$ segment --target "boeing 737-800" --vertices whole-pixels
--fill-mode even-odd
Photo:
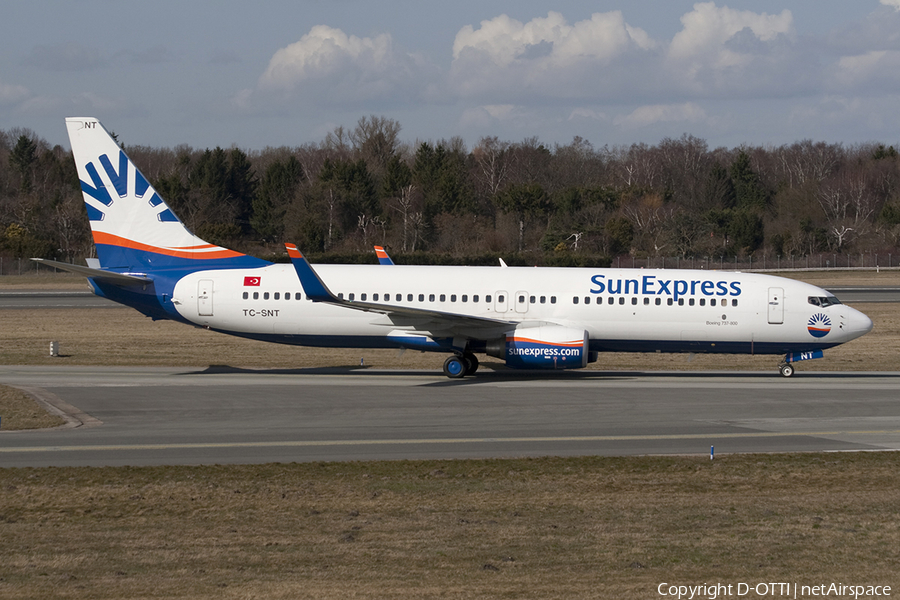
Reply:
[[[86,267],[43,261],[85,275],[96,294],[134,308],[153,319],[169,319],[237,336],[285,344],[327,347],[400,348],[447,353],[444,374],[455,379],[476,372],[479,353],[501,358],[511,368],[581,369],[605,352],[687,352],[785,355],[779,367],[782,375],[791,376],[795,361],[821,357],[823,350],[852,340],[872,330],[869,317],[839,302],[831,293],[809,284],[768,275],[718,271],[438,266],[310,265],[295,246],[286,245],[291,264],[276,264],[208,243],[189,232],[96,118],[67,118],[66,123],[99,261]]]

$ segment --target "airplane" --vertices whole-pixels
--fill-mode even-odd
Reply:
[[[85,266],[42,260],[46,264],[85,275],[95,294],[134,308],[154,320],[167,319],[245,338],[302,346],[409,349],[447,353],[442,372],[452,379],[476,373],[479,353],[502,359],[508,367],[526,369],[578,369],[598,360],[602,352],[661,352],[783,355],[778,371],[790,378],[797,362],[822,357],[824,350],[858,338],[873,329],[872,321],[861,312],[843,304],[830,292],[806,283],[764,274],[700,270],[510,267],[441,266],[391,265],[311,265],[296,246],[286,243],[290,264],[273,263],[209,243],[190,233],[96,118],[76,117],[65,119],[98,257]]]

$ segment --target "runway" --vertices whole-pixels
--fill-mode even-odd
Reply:
[[[535,456],[681,454],[708,456],[712,445],[718,453],[872,450],[900,449],[900,373],[802,373],[788,380],[771,373],[635,373],[584,371],[542,374],[486,372],[464,380],[449,380],[437,371],[398,371],[363,369],[240,370],[227,368],[47,367],[0,366],[0,383],[26,388],[71,414],[75,426],[52,430],[0,433],[0,466],[147,465]]]

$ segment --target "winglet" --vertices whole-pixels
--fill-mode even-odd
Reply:
[[[379,261],[379,264],[384,265],[393,265],[395,264],[389,256],[382,246],[377,246],[377,244],[374,248]]]
[[[286,243],[285,246],[302,286],[308,298],[314,301],[327,302],[332,302],[339,301],[318,276],[294,244]]]

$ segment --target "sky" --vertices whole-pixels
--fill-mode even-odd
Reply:
[[[335,127],[353,128],[361,117],[375,115],[399,121],[402,140],[411,143],[461,137],[470,149],[487,135],[513,142],[535,137],[547,145],[568,144],[577,135],[598,147],[657,142],[687,134],[706,140],[709,146],[780,145],[808,139],[848,145],[873,141],[897,145],[900,140],[900,0],[740,0],[701,2],[674,0],[516,0],[461,0],[434,2],[419,0],[272,0],[248,1],[12,0],[5,5],[0,26],[0,129],[29,128],[51,143],[66,146],[65,116],[96,116],[127,145],[262,148],[321,142]]]

